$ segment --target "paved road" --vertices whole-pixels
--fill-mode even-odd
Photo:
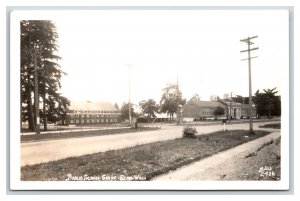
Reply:
[[[178,138],[182,136],[182,132],[183,126],[164,126],[159,130],[133,133],[112,135],[77,138],[55,140],[21,143],[21,166],[34,164],[56,160],[74,156],[78,156],[88,154],[129,147],[132,147],[141,144],[145,144],[153,142],[162,141]],[[223,125],[204,126],[196,126],[199,135],[218,131],[223,129]],[[250,124],[233,124],[226,126],[226,129],[248,129]],[[267,124],[262,122],[261,122],[259,123],[254,123],[254,129],[257,129],[259,125]],[[267,123],[273,123],[276,121],[271,121]]]

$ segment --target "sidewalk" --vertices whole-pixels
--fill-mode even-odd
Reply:
[[[159,180],[164,181],[168,180],[177,181],[189,181],[210,180],[220,180],[220,174],[214,174],[215,169],[225,168],[221,164],[225,164],[234,159],[235,161],[246,156],[255,151],[259,148],[265,143],[269,142],[273,139],[277,139],[280,135],[280,130],[279,132],[275,132],[263,137],[238,146],[234,148],[228,150],[212,156],[202,160],[180,168],[164,175],[158,176],[152,180]],[[215,172],[220,172],[219,170]],[[226,170],[229,171],[231,170]]]

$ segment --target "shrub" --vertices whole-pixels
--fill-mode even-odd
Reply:
[[[195,135],[197,132],[196,128],[190,126],[186,126],[185,128],[184,126],[183,133],[183,137],[186,138],[196,138],[196,135]]]

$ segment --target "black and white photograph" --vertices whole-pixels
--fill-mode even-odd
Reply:
[[[129,189],[236,190],[289,190],[289,184],[289,38],[289,12],[285,10],[262,10],[156,9],[112,9],[86,10],[17,11],[11,13],[11,79],[11,111],[10,146],[11,188],[24,190],[45,189],[63,190],[68,189]]]

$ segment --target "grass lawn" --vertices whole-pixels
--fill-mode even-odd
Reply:
[[[255,135],[248,135],[248,131],[242,130],[236,130],[234,131],[222,131],[195,137],[197,138],[181,138],[173,140],[158,142],[122,149],[68,158],[56,161],[34,165],[21,167],[21,180],[26,181],[59,180],[109,180],[149,180],[158,175],[163,174],[176,169],[182,166],[204,158],[244,143],[269,134],[269,132],[263,131],[255,131]]]
[[[97,130],[73,132],[59,133],[54,133],[35,135],[21,135],[21,142],[37,141],[46,140],[50,140],[67,138],[84,137],[96,136],[107,135],[118,134],[131,133],[145,131],[147,131],[156,130],[160,128],[154,127],[140,127],[136,129],[134,128],[121,128],[115,129]]]
[[[280,129],[281,127],[281,123],[276,123],[272,124],[268,124],[260,126],[260,128],[267,128]]]

